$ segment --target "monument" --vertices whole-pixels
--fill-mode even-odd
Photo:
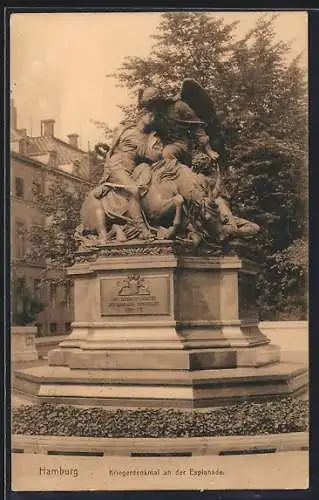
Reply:
[[[74,234],[79,243],[74,265],[67,271],[74,280],[75,316],[71,334],[55,349],[49,353],[49,366],[16,370],[15,381],[18,390],[31,393],[40,401],[50,402],[121,407],[207,407],[251,399],[257,400],[302,393],[307,387],[307,371],[303,364],[280,362],[280,352],[259,329],[254,289],[258,268],[254,263],[239,257],[236,248],[242,239],[251,244],[260,227],[255,223],[232,215],[229,196],[223,184],[222,170],[225,163],[225,150],[214,106],[206,92],[193,80],[185,80],[179,97],[166,97],[156,88],[146,88],[140,97],[137,123],[121,127],[115,134],[113,143],[105,158],[105,171],[100,183],[88,194],[81,211],[81,223]],[[212,171],[208,174],[198,173],[193,164],[193,148],[199,148],[207,157]]]

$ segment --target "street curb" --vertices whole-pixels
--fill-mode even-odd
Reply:
[[[110,438],[51,436],[12,435],[12,453],[26,453],[69,456],[105,456],[152,457],[221,455],[240,455],[296,451],[309,451],[309,436],[307,432],[292,433],[246,436],[236,436],[177,438]]]

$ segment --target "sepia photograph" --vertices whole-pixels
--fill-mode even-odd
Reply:
[[[10,321],[11,375],[11,491],[239,490],[301,490],[309,488],[308,297],[308,13],[304,11],[208,11],[78,12],[15,12],[10,15],[9,97],[10,189],[11,316]]]

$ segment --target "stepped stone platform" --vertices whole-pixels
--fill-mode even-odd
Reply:
[[[69,271],[75,283],[75,317],[71,334],[49,353],[49,366],[15,370],[14,383],[16,390],[33,396],[36,400],[49,402],[124,407],[208,407],[251,399],[256,400],[300,394],[307,389],[307,368],[301,363],[280,362],[280,348],[270,343],[269,339],[259,330],[254,288],[258,268],[251,262],[231,256],[202,255],[186,244],[162,240],[150,243],[132,242],[108,245],[102,248],[88,250],[77,253],[77,261]]]
[[[15,372],[15,386],[18,391],[32,395],[35,401],[50,403],[69,404],[89,406],[140,407],[189,408],[202,408],[232,404],[245,400],[261,401],[269,398],[298,395],[304,392],[307,381],[307,374],[305,368],[299,364],[286,362],[269,365],[262,368],[244,368],[213,370],[202,370],[193,372],[164,370],[127,370],[124,375],[122,370],[72,370],[68,367],[34,367]]]

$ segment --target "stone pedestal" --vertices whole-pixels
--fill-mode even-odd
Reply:
[[[11,328],[11,362],[15,362],[32,361],[38,359],[38,355],[35,344],[35,337],[37,332],[37,328],[32,326],[16,326]]]
[[[133,247],[121,246],[124,255],[116,255],[116,246],[110,256],[99,255],[98,260],[78,262],[68,272],[74,278],[75,294],[75,319],[70,336],[60,344],[60,348],[49,353],[49,365],[62,365],[77,369],[178,369],[195,370],[203,368],[234,368],[240,366],[258,366],[279,360],[279,349],[268,345],[270,340],[258,329],[258,319],[252,303],[249,311],[239,311],[239,292],[238,273],[251,278],[256,276],[257,270],[251,263],[241,261],[236,257],[215,257],[180,254],[180,245],[158,243],[148,246],[149,254],[134,253],[125,255]],[[136,250],[144,250],[145,246],[139,245]]]
[[[250,262],[234,257],[220,257],[205,255],[194,255],[193,249],[179,243],[160,241],[147,244],[139,243],[115,244],[77,255],[77,262],[69,271],[75,282],[75,317],[71,333],[56,349],[49,352],[49,367],[45,378],[38,372],[29,372],[25,381],[43,401],[52,398],[82,404],[102,404],[116,406],[176,406],[185,407],[208,406],[251,398],[256,399],[299,391],[305,384],[299,367],[281,366],[278,373],[279,351],[259,329],[254,299],[254,282],[258,269]],[[240,299],[244,288],[246,300]]]

